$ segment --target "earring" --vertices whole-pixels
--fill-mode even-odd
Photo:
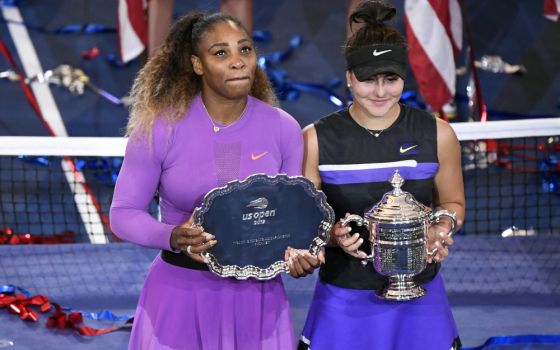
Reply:
[[[351,88],[351,84],[349,83],[347,83],[347,87],[350,88]]]

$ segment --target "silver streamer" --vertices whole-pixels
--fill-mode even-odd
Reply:
[[[92,83],[90,79],[83,70],[64,64],[62,64],[55,68],[33,76],[25,78],[25,82],[28,84],[34,83],[51,84],[63,87],[69,90],[72,95],[77,96],[82,96],[85,92],[86,88],[113,104],[123,106],[127,106],[130,104],[127,100],[119,98],[111,94]],[[19,80],[18,75],[12,70],[7,70],[0,73],[0,79],[6,79],[14,82]]]

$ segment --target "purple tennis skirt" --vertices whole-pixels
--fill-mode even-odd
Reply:
[[[373,291],[341,288],[318,280],[306,323],[302,333],[300,348],[315,350],[372,349],[387,350],[447,350],[452,349],[453,343],[458,334],[455,322],[449,305],[442,277],[438,274],[434,280],[424,285],[428,292],[424,297],[412,301],[396,302],[383,300],[376,296]]]
[[[150,269],[138,303],[128,349],[141,350],[239,350],[244,349],[267,350],[291,350],[295,348],[295,340],[288,301],[280,275],[270,281],[260,281],[252,279],[242,281],[219,277],[210,272],[178,267],[164,262],[159,255],[153,263]]]

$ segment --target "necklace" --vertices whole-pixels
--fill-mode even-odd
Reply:
[[[358,126],[362,128],[371,135],[377,138],[384,132],[387,128],[379,130],[372,130],[367,128],[361,124],[358,120],[353,117],[351,111],[350,113],[350,108],[352,108],[353,104],[348,110],[350,116]]]
[[[355,105],[351,105],[348,109],[350,116],[354,121],[355,123],[366,131],[371,135],[377,138],[386,130],[388,129],[395,123],[399,116],[401,110],[399,104],[399,113],[397,114],[397,118],[391,122],[391,124],[387,127],[383,129],[379,130],[372,130],[367,128],[360,123],[357,119],[353,117],[351,112],[350,109]]]
[[[371,130],[364,127],[364,128],[368,133],[377,138],[378,137],[387,129],[377,130]]]
[[[244,109],[239,117],[231,123],[227,125],[220,125],[215,123],[213,119],[210,115],[204,103],[202,103],[204,109],[206,113],[206,115],[212,124],[214,133],[218,133],[220,130],[225,129],[235,124],[240,120],[242,119],[245,114],[246,108],[247,110],[248,100],[244,108]]]

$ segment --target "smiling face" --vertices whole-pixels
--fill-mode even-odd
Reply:
[[[398,104],[404,88],[404,80],[395,74],[379,74],[374,76],[370,79],[365,81],[359,81],[351,71],[347,71],[347,80],[352,88],[353,100],[354,104],[370,116],[379,117],[396,118],[400,110]]]
[[[231,21],[223,21],[215,24],[209,31],[205,33],[196,50],[197,56],[193,55],[191,59],[195,73],[202,77],[203,89],[203,94],[229,99],[237,99],[244,98],[248,95],[254,81],[257,59],[253,42],[248,34],[241,28]]]

